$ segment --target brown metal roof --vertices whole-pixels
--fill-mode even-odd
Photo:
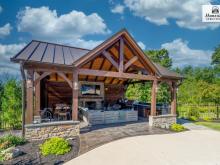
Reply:
[[[164,67],[159,64],[155,63],[154,64],[158,70],[160,75],[162,75],[160,76],[167,78],[165,77],[170,78],[174,78],[179,79],[184,77],[179,74]]]
[[[24,48],[17,54],[12,58],[11,59],[12,61],[17,62],[22,60],[23,61],[37,62],[55,64],[68,65],[72,65],[73,63],[74,62],[89,52],[89,50],[80,48],[63,45],[52,43],[51,43],[40,41],[33,40]]]

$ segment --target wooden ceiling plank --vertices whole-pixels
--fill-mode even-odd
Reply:
[[[101,70],[105,61],[105,58],[102,58],[102,61],[100,66],[98,70]],[[98,77],[96,75],[95,80],[96,82],[98,78]]]

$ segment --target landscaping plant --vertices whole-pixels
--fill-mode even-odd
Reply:
[[[57,137],[53,137],[47,140],[42,144],[41,143],[40,148],[41,154],[45,156],[50,155],[64,155],[64,154],[69,152],[71,150],[71,146],[69,145],[68,141],[63,138]]]
[[[10,147],[24,144],[26,142],[24,138],[10,134],[9,134],[7,135],[6,135],[2,137],[0,137],[0,150],[6,149]]]
[[[199,120],[198,119],[196,116],[195,116],[190,116],[188,119],[194,122]]]
[[[173,124],[170,126],[170,128],[171,130],[176,132],[180,132],[186,130],[184,126],[180,124],[175,124],[177,123]]]
[[[6,135],[2,137],[0,137],[0,161],[8,160],[10,156],[10,159],[12,154],[13,153],[10,153],[12,148],[16,147],[16,146],[24,144],[27,141],[24,138],[17,136],[9,134],[10,135]]]

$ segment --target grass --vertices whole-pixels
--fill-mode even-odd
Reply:
[[[220,131],[220,122],[195,122],[195,124],[202,125],[215,130]]]

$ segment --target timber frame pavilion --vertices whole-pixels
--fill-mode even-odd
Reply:
[[[55,75],[68,84],[72,95],[72,120],[78,120],[78,109],[79,87],[79,81],[94,82],[101,82],[105,84],[124,85],[129,82],[141,82],[150,81],[152,82],[151,103],[150,116],[156,116],[156,102],[157,88],[160,83],[164,82],[169,85],[171,93],[171,114],[176,115],[176,96],[177,88],[180,84],[183,78],[182,76],[161,66],[158,64],[152,62],[144,53],[135,41],[127,31],[126,29],[123,29],[93,49],[91,50],[51,43],[34,40],[32,41],[17,54],[11,58],[11,61],[20,64],[23,81],[23,90],[24,88],[23,103],[24,115],[23,122],[26,124],[33,124],[34,116],[38,116],[41,109],[41,94],[40,85],[43,79],[51,75]]]

